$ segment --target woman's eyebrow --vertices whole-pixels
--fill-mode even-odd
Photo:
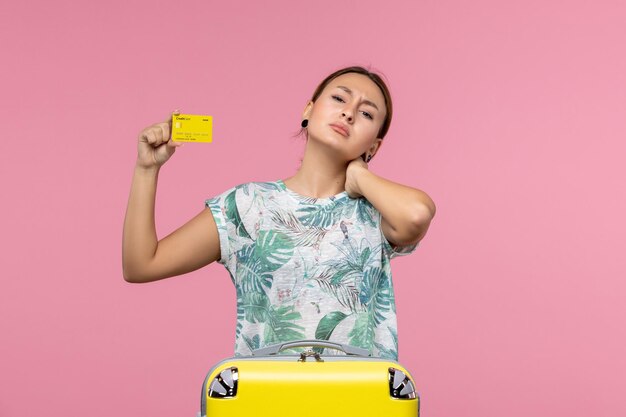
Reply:
[[[373,107],[377,110],[379,110],[376,104],[372,102],[369,100],[363,100],[363,103],[369,105]],[[352,96],[352,92],[348,87],[342,86],[338,86],[336,87],[343,90],[347,93]]]

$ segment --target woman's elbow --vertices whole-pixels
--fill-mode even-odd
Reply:
[[[122,271],[124,280],[129,283],[142,283],[147,282],[150,280],[136,268],[130,268],[129,266],[123,265]]]
[[[434,204],[429,204],[419,203],[412,211],[410,226],[407,228],[405,236],[400,239],[405,242],[416,243],[420,241],[425,235],[435,214],[436,209]]]
[[[123,269],[123,277],[126,282],[131,283],[136,283],[140,282],[135,274],[133,274],[129,272],[124,268]]]

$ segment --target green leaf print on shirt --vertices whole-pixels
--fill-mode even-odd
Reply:
[[[349,344],[353,346],[361,347],[369,350],[374,337],[374,330],[375,326],[370,316],[369,312],[358,313],[353,329],[349,333]]]
[[[287,263],[293,255],[294,247],[288,236],[281,232],[261,230],[256,241],[243,247],[237,254],[237,270],[240,277],[240,284],[245,292],[252,291],[261,292],[271,288],[273,279],[272,273]]]
[[[291,259],[294,250],[294,246],[288,236],[283,233],[272,230],[260,230],[254,250],[254,257],[259,260],[263,272],[271,272],[275,271],[287,263]]]
[[[245,320],[252,323],[261,323],[266,322],[269,314],[269,300],[265,293],[251,292],[242,293],[242,298],[241,305],[245,315]]]
[[[355,210],[357,217],[358,221],[365,224],[369,224],[371,226],[375,228],[376,224],[373,217],[374,215],[371,204],[367,200],[363,198],[355,205]]]
[[[305,226],[300,222],[298,220],[294,214],[288,211],[280,209],[270,210],[272,220],[275,224],[277,229],[287,234],[294,244],[295,247],[302,247],[319,245],[326,234],[329,230],[321,227],[313,226]]]
[[[384,313],[390,311],[393,300],[389,279],[383,270],[378,267],[367,269],[364,275],[361,285],[359,299],[370,315],[371,315],[375,325],[378,325],[386,319]]]
[[[258,334],[256,334],[251,338],[244,335],[243,338],[249,349],[252,351],[260,348],[260,338]]]
[[[376,327],[385,320],[385,312],[390,311],[393,300],[393,296],[391,291],[388,277],[382,269],[376,267],[368,269],[365,273],[360,287],[359,300],[365,311],[358,313],[353,329],[349,332],[350,343],[365,348],[370,349],[373,341]]]
[[[393,348],[388,348],[380,343],[374,342],[374,346],[379,350],[379,357],[385,358],[396,359],[398,351],[398,341],[397,332],[392,328],[388,326],[387,328],[391,336],[393,344]]]
[[[305,206],[297,209],[298,218],[302,224],[309,226],[314,226],[322,228],[328,228],[329,226],[336,225],[340,221],[346,207],[346,198],[335,203],[331,203],[323,206],[315,205]]]
[[[238,211],[236,201],[236,195],[238,188],[236,188],[230,193],[229,193],[225,199],[224,204],[226,214],[226,218],[232,221],[232,222],[236,228],[236,234],[242,237],[250,238],[250,236],[246,230],[243,223]]]
[[[338,324],[349,316],[339,311],[335,311],[328,314],[321,319],[315,332],[315,338],[319,340],[329,340],[330,336]]]
[[[273,277],[271,273],[264,273],[259,259],[255,255],[256,244],[252,243],[244,247],[236,253],[238,282],[242,293],[253,292],[264,293],[272,287],[273,281]]]
[[[304,339],[306,335],[301,331],[305,328],[294,323],[301,318],[301,313],[295,310],[293,305],[277,307],[271,306],[268,316],[268,320],[265,326],[264,337],[264,341],[266,345],[281,342],[295,340]]]
[[[243,322],[245,317],[245,313],[243,303],[242,305],[243,299],[242,291],[240,286],[236,286],[237,304],[237,308],[236,312],[237,316],[236,331],[236,340],[238,340],[243,329]]]
[[[321,274],[314,277],[314,281],[327,293],[332,295],[336,299],[338,303],[351,311],[357,311],[357,306],[359,294],[358,289],[352,280],[336,280],[331,270],[327,269]]]
[[[359,278],[363,275],[364,271],[371,262],[370,255],[372,254],[371,245],[368,241],[363,238],[358,246],[353,238],[344,238],[340,243],[331,242],[343,256],[333,258],[323,263],[324,267],[326,265],[333,276],[332,283],[337,284],[346,279],[351,277],[354,279]]]
[[[347,238],[338,243],[332,242],[342,256],[335,257],[323,263],[325,269],[314,279],[320,286],[329,293],[333,294],[339,303],[353,312],[358,310],[359,286],[365,271],[372,261],[371,257],[372,251],[368,242],[364,239],[361,240],[361,244],[357,246],[353,238]]]

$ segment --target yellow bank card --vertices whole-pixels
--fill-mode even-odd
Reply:
[[[184,114],[174,114],[172,117],[172,140],[182,142],[212,142],[212,116]]]

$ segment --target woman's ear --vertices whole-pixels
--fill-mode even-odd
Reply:
[[[373,157],[379,150],[382,145],[383,141],[381,138],[377,138],[370,148],[368,149],[367,154]]]
[[[303,111],[302,118],[304,119],[308,119],[310,114],[312,110],[313,104],[314,104],[313,101],[308,101]]]

